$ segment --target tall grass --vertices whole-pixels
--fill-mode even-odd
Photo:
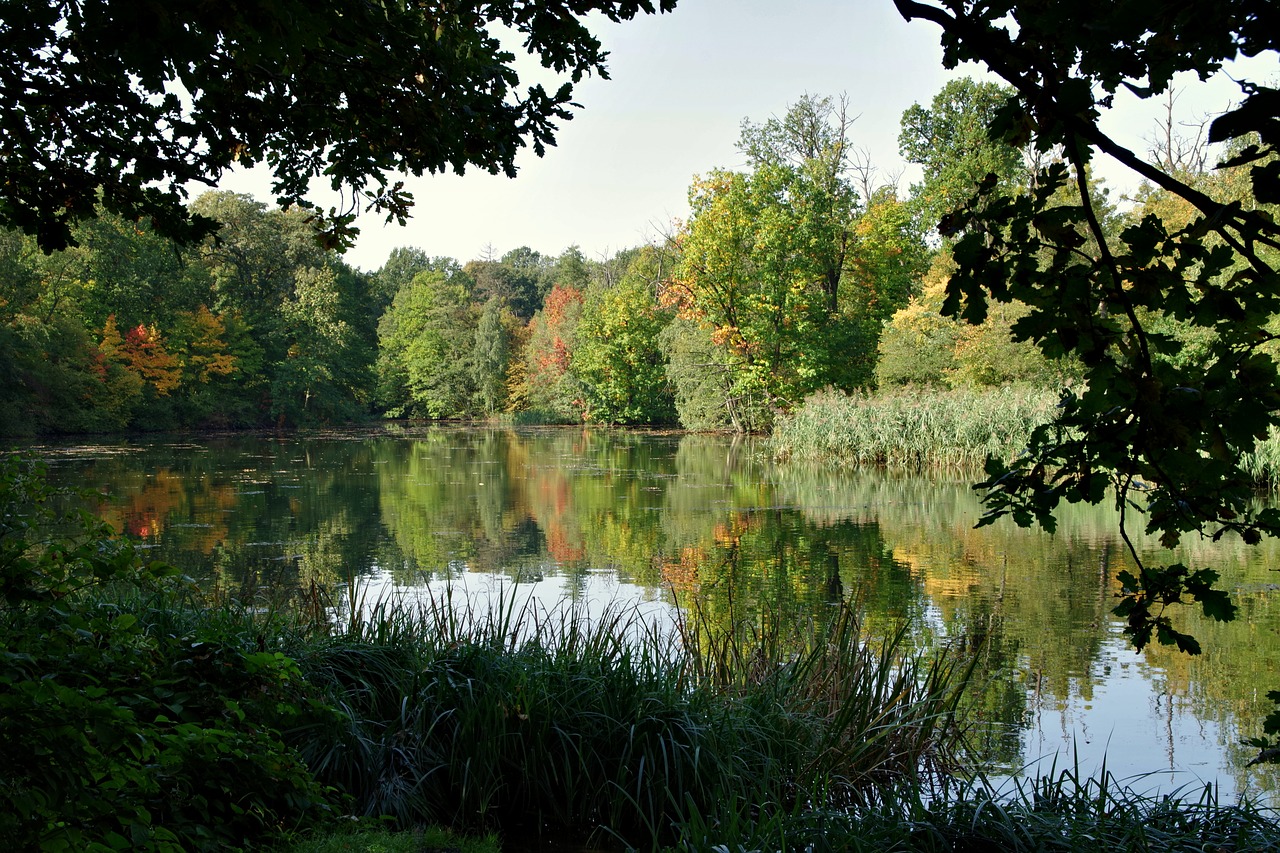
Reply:
[[[644,847],[672,837],[692,813],[757,817],[815,803],[846,804],[874,799],[877,790],[946,763],[956,742],[954,708],[960,680],[944,662],[919,660],[903,653],[900,636],[878,644],[862,643],[851,611],[814,634],[808,647],[792,655],[770,642],[711,650],[687,642],[694,634],[644,626],[633,611],[612,610],[588,620],[571,608],[543,610],[532,604],[476,611],[444,598],[409,605],[388,603],[347,610],[337,629],[294,653],[304,672],[338,714],[296,740],[304,758],[320,778],[353,794],[362,813],[393,815],[405,823],[431,823],[558,836],[611,837]]]
[[[1261,486],[1273,491],[1280,487],[1280,433],[1273,429],[1266,438],[1257,444],[1253,452],[1244,455],[1241,459],[1241,466],[1249,476]]]
[[[1212,786],[1173,795],[1148,795],[1124,785],[1104,771],[1096,778],[1084,777],[1075,769],[996,787],[982,778],[962,783],[942,797],[924,797],[919,789],[898,788],[890,797],[862,809],[839,811],[815,809],[734,823],[728,836],[699,816],[687,823],[675,850],[688,851],[802,850],[811,853],[871,851],[918,851],[922,853],[1080,851],[1087,853],[1108,850],[1159,853],[1166,851],[1280,851],[1280,824],[1274,811],[1247,803],[1220,803]]]
[[[1052,418],[1058,395],[1046,389],[1027,386],[1007,386],[989,390],[911,390],[848,394],[828,390],[811,395],[795,413],[778,421],[771,442],[775,458],[916,469],[981,467],[988,455],[1008,459],[1022,452],[1034,428]]]

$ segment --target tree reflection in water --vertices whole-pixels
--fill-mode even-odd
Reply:
[[[1140,657],[1127,648],[1111,610],[1117,594],[1115,574],[1125,565],[1110,507],[1069,507],[1055,536],[1001,524],[974,530],[981,508],[964,474],[913,476],[772,466],[759,442],[726,436],[642,434],[600,430],[475,430],[435,427],[273,437],[223,437],[202,442],[140,442],[40,449],[50,457],[52,476],[109,493],[97,510],[114,526],[141,538],[156,554],[230,594],[287,586],[339,586],[354,575],[401,589],[445,582],[519,580],[545,597],[587,603],[608,595],[646,604],[655,613],[698,610],[700,630],[797,636],[841,599],[857,602],[866,632],[883,636],[905,621],[919,649],[944,645],[977,658],[970,701],[974,750],[997,772],[1012,772],[1045,754],[1063,765],[1077,748],[1082,770],[1096,769],[1103,759],[1117,773],[1162,771],[1151,784],[1171,788],[1205,779],[1221,780],[1224,792],[1278,790],[1276,768],[1245,770],[1239,738],[1255,733],[1266,707],[1256,690],[1280,669],[1280,624],[1275,577],[1277,543],[1250,550],[1233,542],[1187,544],[1187,559],[1214,558],[1243,612],[1234,623],[1206,623],[1189,609],[1178,615],[1207,651],[1195,659],[1156,646]]]

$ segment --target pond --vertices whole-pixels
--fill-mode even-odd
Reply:
[[[1187,608],[1176,617],[1206,648],[1198,658],[1157,646],[1140,655],[1129,648],[1114,614],[1117,572],[1130,565],[1110,507],[1068,507],[1054,535],[1001,523],[975,530],[982,506],[963,475],[914,476],[772,465],[757,441],[723,436],[643,434],[598,430],[521,430],[388,427],[363,431],[301,435],[131,440],[31,448],[48,459],[54,481],[102,490],[102,516],[193,576],[234,593],[281,584],[355,585],[365,597],[437,594],[448,585],[461,602],[514,590],[549,605],[568,600],[596,613],[607,603],[639,608],[645,619],[667,621],[692,613],[714,631],[779,631],[820,618],[842,599],[856,601],[868,631],[884,633],[905,622],[919,649],[947,646],[978,657],[972,691],[974,739],[994,777],[1077,766],[1088,775],[1104,766],[1141,791],[1194,792],[1206,782],[1216,782],[1224,799],[1244,793],[1270,800],[1280,787],[1278,769],[1245,767],[1253,753],[1239,739],[1258,733],[1268,690],[1280,688],[1280,593],[1276,544],[1187,542],[1175,558],[1219,569],[1241,612],[1234,623],[1212,623]],[[1160,558],[1154,540],[1135,539],[1142,553]]]

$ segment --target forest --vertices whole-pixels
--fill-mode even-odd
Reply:
[[[1016,300],[995,304],[981,323],[968,323],[942,312],[955,242],[935,227],[952,202],[989,174],[1007,194],[1032,193],[1037,172],[1055,155],[991,140],[985,129],[1011,90],[961,78],[901,116],[900,152],[923,170],[923,180],[902,191],[857,148],[850,98],[804,96],[770,119],[743,122],[738,146],[750,168],[738,172],[711,168],[690,183],[691,216],[662,240],[594,259],[572,245],[554,257],[523,247],[468,260],[432,256],[420,248],[397,248],[377,271],[355,269],[318,239],[313,215],[302,208],[274,209],[247,196],[213,190],[191,201],[190,214],[220,223],[216,233],[195,244],[177,244],[140,222],[104,211],[71,227],[71,246],[45,254],[35,238],[10,229],[0,235],[0,359],[12,367],[0,377],[0,436],[333,425],[379,418],[498,419],[511,423],[591,423],[766,432],[813,396],[912,386],[977,389],[1020,383],[1052,390],[1079,379],[1078,363],[1050,358],[1009,331],[1028,309]],[[1215,171],[1203,143],[1183,137],[1171,104],[1162,144],[1153,143],[1152,157],[1224,201],[1249,201],[1250,185],[1235,170]],[[1148,186],[1123,213],[1100,184],[1089,184],[1110,234],[1150,213],[1179,228],[1191,213],[1168,192]],[[1195,333],[1158,318],[1152,321],[1186,340],[1175,358],[1192,363],[1203,348]],[[1072,189],[1058,189],[1062,204],[1072,203]]]

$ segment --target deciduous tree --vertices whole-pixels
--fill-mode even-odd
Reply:
[[[656,297],[658,264],[654,256],[658,250],[650,247],[633,261],[628,272],[616,287],[594,289],[586,298],[577,332],[571,369],[582,388],[587,420],[607,423],[638,424],[667,423],[673,420],[675,411],[659,337],[671,318],[671,311],[661,308]]]

